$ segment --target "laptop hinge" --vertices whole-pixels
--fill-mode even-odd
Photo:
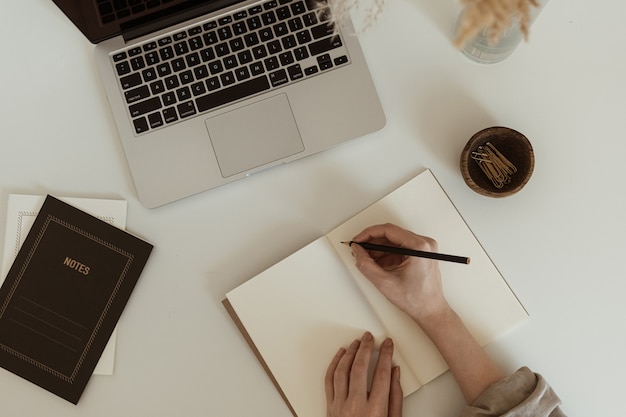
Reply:
[[[121,29],[121,33],[125,42],[127,43],[133,40],[181,23],[238,3],[243,0],[217,0],[213,1],[199,0],[193,1],[181,4],[168,9],[156,12],[148,16],[138,18],[122,24]]]

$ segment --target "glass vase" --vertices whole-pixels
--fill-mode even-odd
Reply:
[[[503,61],[514,53],[521,41],[525,38],[520,26],[519,17],[511,17],[509,26],[503,31],[499,39],[495,42],[491,39],[489,30],[485,28],[479,31],[473,38],[468,40],[461,48],[461,52],[468,58],[473,61],[484,64],[491,64]],[[537,7],[531,6],[529,26],[534,22],[547,0],[540,0]],[[458,31],[463,15],[462,12],[457,22],[456,30]]]

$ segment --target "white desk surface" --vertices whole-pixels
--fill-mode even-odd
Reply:
[[[507,372],[525,364],[545,375],[564,402],[563,410],[571,416],[623,416],[623,374],[626,369],[626,266],[625,119],[626,107],[626,58],[624,53],[626,1],[610,0],[600,3],[581,0],[550,0],[532,28],[530,44],[523,44],[509,60],[489,67],[470,62],[450,45],[459,5],[453,0],[395,0],[387,2],[379,22],[360,37],[388,119],[385,130],[329,151],[157,209],[144,209],[137,200],[89,44],[49,0],[3,2],[0,24],[2,98],[0,102],[0,220],[5,218],[8,193],[50,194],[128,199],[128,228],[157,246],[120,320],[114,376],[93,376],[77,407],[8,372],[0,369],[0,399],[3,416],[216,416],[227,417],[254,416],[290,417],[289,411],[221,305],[223,294],[326,232],[427,167],[431,168],[529,312],[530,320],[487,348]],[[532,180],[518,195],[504,199],[492,199],[476,194],[465,185],[458,170],[458,156],[471,134],[491,125],[506,125],[526,134],[534,146],[537,162]],[[458,415],[464,402],[449,372],[405,400],[405,417]]]

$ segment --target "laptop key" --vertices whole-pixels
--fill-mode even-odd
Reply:
[[[186,42],[182,41],[184,42],[181,42],[174,44],[174,49],[176,53],[177,56],[183,55],[189,52],[189,48]]]
[[[257,14],[262,12],[263,10],[262,6],[258,5],[260,6],[254,6],[252,7],[248,10],[251,16],[252,15]]]
[[[348,58],[345,54],[334,59],[334,64],[336,65],[340,65],[344,64],[348,62]]]
[[[183,101],[187,100],[191,98],[191,92],[189,88],[187,87],[183,87],[176,90],[176,95],[178,99],[178,101]]]
[[[339,47],[343,46],[341,39],[338,37],[331,37],[333,36],[314,42],[309,45],[309,50],[312,56],[318,55]]]
[[[266,12],[261,15],[262,22],[266,25],[272,25],[272,24],[277,22],[277,19],[275,13],[271,10],[267,12]]]
[[[293,63],[294,63],[294,59],[293,55],[291,51],[287,51],[279,55],[279,59],[281,63],[283,66],[287,66]]]
[[[301,17],[296,17],[294,18],[289,20],[288,23],[289,27],[293,33],[300,30],[304,27],[303,22],[300,18]]]
[[[218,19],[218,24],[221,25],[226,25],[232,22],[233,20],[231,16],[227,16]]]
[[[192,38],[188,41],[190,49],[193,51],[197,50],[203,47],[204,46],[202,40],[200,36],[199,36]]]
[[[165,61],[174,57],[174,52],[172,47],[171,46],[167,46],[159,50],[159,56],[160,54],[162,60]]]
[[[223,89],[204,96],[198,97],[196,101],[197,108],[200,113],[220,106],[264,91],[270,88],[270,85],[266,76],[263,75]]]
[[[289,18],[292,16],[290,10],[288,6],[282,6],[284,7],[280,7],[276,10],[276,14],[279,20],[284,20]]]
[[[209,71],[207,66],[206,65],[202,65],[195,68],[194,71],[195,78],[196,80],[200,80],[209,76]]]
[[[141,117],[141,118],[133,120],[133,123],[135,130],[136,133],[139,134],[143,133],[149,130],[148,121],[144,118],[146,117]]]
[[[217,43],[219,40],[216,31],[211,31],[203,35],[204,41],[207,46]]]
[[[188,55],[187,55],[185,59],[188,67],[193,67],[200,64],[201,62],[200,55],[196,52],[193,53]]]
[[[171,75],[173,76],[166,77],[164,80],[166,87],[169,90],[173,89],[179,86],[180,84],[176,75]]]
[[[293,52],[296,60],[300,61],[309,57],[308,51],[305,46],[295,48]]]
[[[130,105],[129,109],[132,118],[139,116],[155,111],[161,108],[161,102],[158,97],[154,97],[147,100],[134,104]]]
[[[145,60],[144,62],[143,56],[135,56],[137,57],[132,58],[130,62],[133,70],[139,70],[145,67]]]
[[[134,56],[138,55],[142,53],[142,48],[140,47],[134,47],[129,50],[128,51],[129,56]]]
[[[311,28],[311,32],[313,36],[313,38],[317,39],[330,35],[332,35],[334,30],[333,27],[325,23],[323,23],[318,25]]]
[[[287,70],[289,74],[290,79],[293,81],[303,78],[304,74],[303,73],[300,65],[298,63],[287,68]]]
[[[244,38],[238,37],[229,41],[230,49],[234,52],[239,51],[245,48],[245,45],[243,39]]]
[[[171,68],[169,64],[170,63],[165,62],[157,66],[157,71],[159,75],[160,76],[164,77],[171,74]]]
[[[114,62],[118,62],[122,60],[127,58],[127,56],[126,52],[121,52],[113,55],[113,58]]]
[[[157,48],[157,43],[155,42],[150,42],[144,45],[143,46],[143,51],[146,52],[153,50]]]
[[[216,56],[214,51],[212,47],[208,47],[200,51],[200,54],[203,62],[206,62],[215,59]]]
[[[220,79],[223,86],[234,84],[236,80],[235,79],[234,73],[230,71],[220,74]]]
[[[145,58],[148,65],[155,65],[159,63],[160,62],[158,54],[156,51],[154,51],[146,54],[146,58]]]
[[[285,70],[284,69],[280,69],[276,71],[269,74],[269,77],[273,87],[275,87],[279,86],[288,82],[287,74]]]
[[[128,62],[127,61],[124,61],[120,62],[115,65],[117,73],[120,76],[127,74],[131,72],[131,68]]]
[[[163,126],[163,120],[161,114],[158,112],[148,115],[148,120],[150,128],[153,129]]]
[[[241,81],[250,78],[250,73],[247,67],[241,67],[236,70],[235,69],[235,74],[238,81]]]
[[[246,33],[248,29],[247,28],[244,21],[239,21],[241,22],[236,22],[233,26],[233,30],[236,35],[242,35]]]
[[[293,48],[297,46],[296,38],[293,35],[289,35],[282,38],[281,41],[284,48],[285,49],[289,49]]]
[[[312,40],[311,36],[310,31],[305,29],[300,31],[296,33],[296,37],[299,45],[305,44],[310,42]]]
[[[296,15],[302,14],[306,12],[306,7],[303,1],[299,1],[290,5],[293,14]]]
[[[141,75],[138,73],[134,73],[120,78],[120,82],[123,89],[125,90],[140,85],[142,82]]]
[[[179,113],[181,118],[186,118],[192,116],[196,114],[196,109],[194,104],[192,101],[188,101],[180,104],[176,107]]]
[[[304,69],[304,71],[305,75],[309,76],[315,74],[319,71],[317,66],[311,66]]]
[[[153,95],[157,95],[162,93],[165,91],[165,87],[163,82],[162,80],[158,80],[150,84],[150,90],[152,94]]]
[[[133,103],[147,98],[151,96],[149,88],[145,85],[144,85],[128,91],[124,92],[125,98],[127,103]]]
[[[171,123],[178,120],[178,116],[176,111],[175,108],[171,107],[172,108],[167,108],[163,110],[163,115],[166,123]]]
[[[250,66],[250,71],[252,76],[257,76],[265,72],[262,62],[259,61],[259,62],[252,63]]]
[[[267,71],[271,71],[275,69],[279,68],[280,65],[277,57],[276,56],[272,56],[264,60],[265,66]]]
[[[164,105],[165,106],[169,106],[175,104],[177,101],[176,97],[175,92],[171,91],[166,93],[162,95],[162,101]]]
[[[191,90],[194,97],[201,95],[207,92],[203,82],[198,82],[191,85]]]
[[[169,44],[172,43],[172,38],[168,36],[169,37],[162,38],[158,40],[159,47],[160,46],[164,46]]]
[[[325,54],[318,57],[318,63],[319,67],[321,70],[325,70],[329,69],[333,67],[333,63],[328,54]]]
[[[318,23],[317,15],[314,12],[310,12],[303,15],[303,22],[307,28],[314,25]]]
[[[147,83],[153,81],[157,78],[157,74],[156,69],[152,67],[142,71],[142,75],[145,82]]]
[[[215,90],[221,87],[221,85],[217,76],[207,79],[205,82],[206,85],[208,90],[211,91]]]

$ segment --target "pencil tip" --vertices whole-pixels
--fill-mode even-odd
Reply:
[[[351,246],[351,243],[353,242],[347,241],[341,241],[340,243],[347,246]]]

